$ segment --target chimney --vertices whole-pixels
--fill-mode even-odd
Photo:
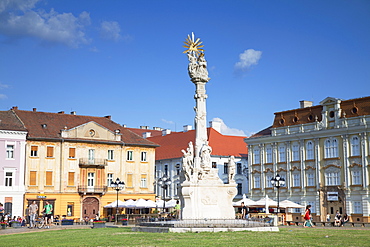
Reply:
[[[149,126],[140,126],[140,129],[149,129]]]
[[[64,111],[60,111],[60,112],[57,113],[59,114],[64,114]]]
[[[300,108],[305,108],[314,106],[313,105],[313,101],[309,101],[304,100],[300,101]]]
[[[183,131],[186,132],[192,130],[192,126],[190,125],[184,125],[183,127]]]
[[[151,132],[145,132],[142,134],[143,138],[144,138],[147,139],[145,138],[151,137]]]
[[[171,133],[171,130],[169,129],[163,129],[162,132],[162,136],[165,136]]]
[[[18,106],[14,106],[10,109],[13,110],[18,110]]]
[[[33,112],[36,112],[38,110],[35,108],[33,108]]]
[[[153,127],[153,130],[161,131],[164,130],[160,127]]]
[[[221,122],[217,121],[210,121],[209,123],[211,128],[212,128],[218,132],[221,133]]]
[[[126,124],[122,124],[122,127],[126,128],[128,126]]]
[[[106,118],[110,120],[111,120],[111,116],[109,115],[105,116],[104,117]]]
[[[72,115],[76,115],[76,111],[73,111],[69,113]]]

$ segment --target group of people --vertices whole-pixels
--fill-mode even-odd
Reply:
[[[349,218],[347,214],[341,215],[337,209],[336,214],[334,220],[334,226],[339,227],[343,227],[349,220]],[[328,214],[327,217],[327,221],[330,221],[330,214]]]

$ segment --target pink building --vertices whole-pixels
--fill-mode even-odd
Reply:
[[[12,111],[0,111],[0,202],[4,205],[5,213],[9,213],[13,216],[19,216],[23,215],[23,199],[25,191],[24,180],[25,160],[26,130],[21,122]]]

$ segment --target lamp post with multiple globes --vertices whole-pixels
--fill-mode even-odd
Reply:
[[[275,187],[277,188],[277,214],[281,213],[280,212],[279,203],[279,191],[280,187],[284,186],[285,184],[285,179],[279,176],[281,175],[277,174],[276,177],[271,179],[271,184]]]
[[[123,189],[125,184],[125,183],[118,178],[117,178],[115,182],[112,181],[110,185],[111,187],[115,189],[117,193],[116,210],[115,220],[115,224],[118,224],[118,195],[119,191]]]

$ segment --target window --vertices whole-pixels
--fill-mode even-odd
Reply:
[[[89,164],[94,164],[95,160],[95,150],[93,149],[89,149],[88,152],[88,158]]]
[[[52,178],[53,172],[51,171],[46,171],[46,181],[45,185],[50,186],[52,185]]]
[[[147,152],[141,152],[141,162],[146,162],[147,160]]]
[[[324,144],[325,146],[325,158],[333,158],[338,157],[338,144],[336,139],[327,139]]]
[[[54,147],[50,146],[48,146],[47,149],[47,156],[48,158],[53,157],[54,157]]]
[[[294,208],[294,213],[301,213],[301,209],[299,208]],[[302,203],[298,202],[294,202],[300,205]],[[312,212],[312,211],[311,210],[311,212]]]
[[[7,145],[6,150],[7,159],[14,159],[14,145]]]
[[[361,201],[354,201],[353,204],[353,213],[356,214],[362,214],[362,210]]]
[[[300,187],[300,174],[296,173],[297,174],[293,174],[293,187]]]
[[[255,177],[254,175],[254,188],[260,188],[260,175],[256,175]]]
[[[73,172],[68,172],[68,186],[74,186],[74,181],[75,173]]]
[[[357,136],[353,136],[355,137],[352,137],[351,142],[351,156],[360,156],[360,151],[359,138]]]
[[[133,174],[127,174],[127,187],[133,187]]]
[[[29,156],[34,157],[38,157],[38,146],[31,146],[31,155]]]
[[[299,161],[300,159],[299,150],[299,146],[298,144],[294,144],[292,147],[292,156],[293,154],[292,160],[295,161]]]
[[[253,152],[254,158],[254,163],[252,164],[260,164],[260,150],[259,148],[255,148]]]
[[[212,168],[217,168],[217,163],[216,162],[212,162]]]
[[[146,174],[142,174],[141,176],[140,185],[141,188],[147,188],[147,175]]]
[[[108,150],[108,160],[114,160],[114,150]]]
[[[279,149],[279,162],[286,162],[286,157],[285,146],[280,146]]]
[[[133,161],[133,151],[129,150],[128,152],[127,150],[127,160],[129,161]]]
[[[228,174],[228,163],[224,163],[224,174]]]
[[[284,174],[279,173],[281,174],[278,175],[281,175],[279,176],[285,180],[285,184],[281,187],[286,187],[287,185],[287,180],[285,172]]]
[[[272,149],[271,147],[267,147],[266,150],[266,163],[272,163]]]
[[[94,187],[95,173],[93,173],[89,172],[88,175],[87,179],[87,183],[88,187]]]
[[[75,158],[75,148],[69,148],[69,158]]]
[[[327,186],[336,185],[340,185],[339,180],[339,172],[326,172],[325,175],[325,181]]]
[[[353,170],[352,173],[352,185],[359,185],[363,184],[361,182],[361,174],[360,170]]]
[[[6,171],[5,174],[5,185],[6,187],[10,187],[13,186],[13,172],[10,172]]]
[[[168,165],[165,165],[164,167],[164,171],[165,175],[168,175]]]
[[[74,207],[74,202],[68,202],[67,205],[67,216],[73,216],[73,215],[74,209],[73,211]]]
[[[37,171],[30,171],[30,185],[37,185]]]
[[[242,195],[243,194],[242,191],[242,183],[238,183],[237,186],[237,195]]]
[[[111,186],[111,184],[113,181],[113,173],[108,173],[107,176],[107,186]]]
[[[305,176],[307,176],[307,186],[315,186],[314,175],[313,173],[309,173]]]
[[[272,175],[267,175],[266,178],[266,186],[265,187],[267,188],[271,188],[272,187],[271,180],[273,177]]]
[[[242,164],[241,163],[237,163],[237,174],[242,174]]]
[[[312,141],[308,141],[307,143],[306,150],[306,159],[309,160],[310,160],[314,159],[314,154],[313,143]]]

